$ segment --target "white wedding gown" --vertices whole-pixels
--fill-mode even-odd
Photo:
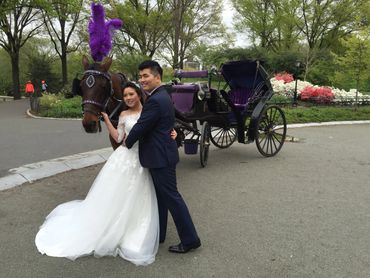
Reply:
[[[40,253],[55,257],[64,257],[74,260],[79,257],[92,254],[97,257],[106,256],[119,256],[137,265],[147,265],[153,262],[158,249],[159,235],[159,226],[157,202],[155,191],[149,171],[140,166],[137,142],[131,149],[121,146],[116,149],[109,158],[99,173],[85,199],[72,201],[57,206],[47,217],[36,236],[35,243]],[[119,119],[118,131],[120,140],[124,133],[128,134],[140,115],[134,114]]]

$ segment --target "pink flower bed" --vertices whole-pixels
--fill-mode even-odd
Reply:
[[[300,99],[304,101],[323,102],[332,102],[334,98],[334,94],[330,88],[326,87],[318,87],[306,86],[302,91],[301,89]]]
[[[274,76],[276,80],[281,80],[285,82],[283,83],[288,83],[294,81],[293,75],[286,72],[280,72],[282,73],[278,73]]]

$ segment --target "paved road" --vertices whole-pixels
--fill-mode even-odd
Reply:
[[[0,164],[0,177],[7,175],[9,169],[36,162],[93,150],[110,146],[107,133],[105,128],[100,134],[88,134],[83,131],[81,121],[77,120],[56,120],[34,119],[27,116],[25,112],[29,107],[29,99],[22,99],[16,101],[0,102],[0,151],[1,155]]]
[[[166,248],[177,241],[173,223],[169,223],[169,237],[160,248],[155,263],[147,267],[137,267],[119,258],[102,258],[86,257],[73,261],[39,255],[34,245],[34,238],[39,226],[49,211],[62,202],[84,198],[101,165],[71,171],[0,192],[0,269],[1,277],[21,278],[34,277],[172,277],[348,277],[370,277],[370,178],[370,161],[369,124],[364,125],[313,127],[289,130],[289,134],[304,139],[297,143],[286,143],[278,156],[271,158],[262,158],[254,145],[235,144],[226,150],[211,149],[208,168],[200,169],[198,156],[182,155],[178,170],[179,187],[189,206],[203,243],[202,249],[183,255],[170,254]]]

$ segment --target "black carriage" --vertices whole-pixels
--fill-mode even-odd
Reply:
[[[176,76],[181,82],[174,82],[170,88],[170,92],[175,107],[178,136],[187,154],[196,154],[199,145],[200,159],[201,164],[204,168],[207,164],[210,142],[219,148],[226,148],[232,145],[236,140],[240,143],[247,144],[255,141],[259,151],[263,156],[270,157],[276,155],[281,149],[284,143],[287,129],[285,116],[281,108],[275,105],[268,105],[268,100],[273,96],[273,90],[266,72],[259,61],[245,60],[228,62],[222,65],[220,71],[210,70],[212,71],[177,72]],[[201,81],[189,83],[181,83],[183,78],[195,78]],[[212,79],[219,79],[218,90],[211,88]],[[202,81],[205,77],[208,81]]]

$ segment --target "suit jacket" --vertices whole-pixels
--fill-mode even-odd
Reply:
[[[165,88],[161,86],[154,91],[148,98],[145,103],[140,117],[131,130],[125,141],[126,147],[131,148],[136,141],[139,140],[139,157],[141,165],[146,168],[161,168],[175,165],[179,160],[179,156],[176,141],[171,138],[170,134],[174,126],[175,120],[175,116],[174,107],[171,99]]]

